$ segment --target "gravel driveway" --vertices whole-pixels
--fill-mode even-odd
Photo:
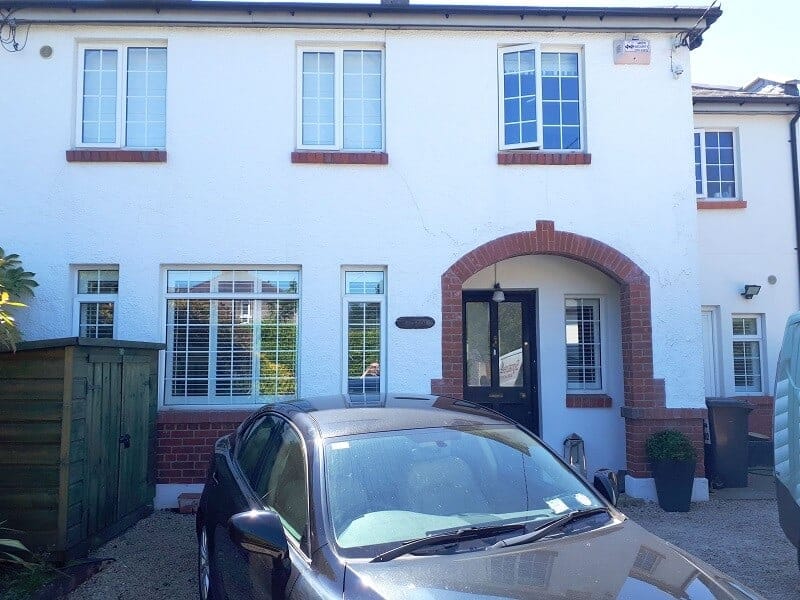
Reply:
[[[654,503],[639,503],[621,509],[630,517],[657,535],[680,546],[760,592],[770,600],[797,600],[800,596],[800,573],[797,568],[795,548],[784,538],[778,524],[775,500],[726,500],[713,498],[710,502],[693,504],[690,513],[665,513]],[[118,538],[98,550],[97,557],[114,557],[117,561],[68,596],[70,600],[196,600],[194,517],[159,510]]]

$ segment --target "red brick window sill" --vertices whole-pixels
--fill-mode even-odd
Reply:
[[[329,151],[295,151],[291,153],[291,162],[297,164],[351,164],[374,165],[384,165],[388,164],[388,154],[384,152],[351,152]]]
[[[143,163],[147,162],[160,163],[165,163],[167,160],[167,154],[165,150],[131,150],[109,149],[74,149],[66,151],[66,158],[67,162],[132,162]]]
[[[499,165],[587,165],[591,164],[591,154],[587,153],[565,152],[518,151],[502,151],[498,153],[497,160]]]
[[[566,406],[569,408],[610,408],[612,405],[612,398],[605,394],[566,394]]]
[[[697,200],[697,210],[704,209],[743,209],[747,207],[747,202],[744,200]]]

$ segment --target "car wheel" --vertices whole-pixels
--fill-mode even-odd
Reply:
[[[210,552],[206,527],[202,525],[198,539],[198,574],[199,592],[200,600],[213,600],[214,596],[211,586]]]

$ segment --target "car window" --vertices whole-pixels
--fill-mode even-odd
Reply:
[[[329,515],[337,545],[349,556],[369,556],[379,545],[399,542],[425,536],[430,532],[444,529],[553,518],[571,510],[603,506],[602,502],[591,489],[534,438],[514,426],[486,426],[479,427],[433,428],[386,432],[329,439],[324,446],[325,476]]]
[[[255,493],[262,501],[265,507],[276,512],[290,535],[298,541],[304,536],[308,522],[308,492],[305,460],[301,439],[294,429],[285,421],[276,417],[266,417],[254,425],[251,431],[244,440],[239,457],[240,467]]]
[[[261,463],[265,458],[265,450],[271,437],[279,430],[282,423],[273,417],[264,417],[253,423],[243,435],[237,451],[237,458],[240,469],[254,489],[262,469]]]

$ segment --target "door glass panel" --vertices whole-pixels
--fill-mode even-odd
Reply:
[[[498,336],[499,358],[499,387],[523,387],[523,378],[522,315],[522,304],[518,302],[503,302],[498,305]]]
[[[489,302],[467,302],[465,307],[466,321],[466,363],[467,385],[473,387],[489,387],[491,383],[491,362],[489,328]]]

